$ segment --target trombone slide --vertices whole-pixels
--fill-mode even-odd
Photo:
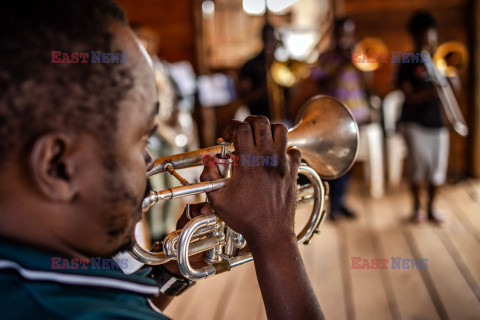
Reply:
[[[433,63],[433,59],[428,51],[422,50],[421,56],[427,71],[434,83],[435,87],[446,117],[455,132],[464,137],[468,135],[468,128],[452,89],[445,75],[438,70]]]

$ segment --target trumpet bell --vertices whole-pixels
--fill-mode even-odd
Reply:
[[[303,160],[317,172],[322,179],[334,179],[339,177],[346,173],[354,163],[358,153],[358,149],[359,133],[357,124],[353,116],[345,105],[341,102],[333,97],[323,95],[319,95],[310,99],[301,109],[297,118],[297,125],[288,133],[288,145],[296,148],[301,151]]]
[[[438,47],[434,54],[433,58],[435,66],[444,74],[448,77],[451,77],[457,75],[462,72],[467,68],[469,59],[468,49],[463,43],[456,41],[450,41],[444,43]]]

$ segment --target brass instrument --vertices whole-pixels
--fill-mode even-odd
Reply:
[[[468,51],[462,43],[454,42],[448,42],[439,46],[436,51],[433,58],[427,50],[423,50],[421,53],[422,60],[434,84],[444,112],[447,119],[456,133],[462,136],[468,136],[468,128],[452,89],[447,77],[465,68],[468,62]]]
[[[281,45],[276,49],[274,55],[275,59],[270,66],[268,73],[274,83],[282,87],[293,87],[301,81],[307,78],[310,74],[310,67],[315,64],[319,54],[319,46],[324,37],[319,36],[319,30],[313,29],[304,29],[289,27],[283,27],[276,30],[275,35]],[[288,40],[293,38],[293,34],[296,37],[303,37],[303,40],[294,43]]]
[[[302,80],[306,79],[310,74],[310,67],[306,62],[293,59],[289,59],[285,61],[280,61],[276,60],[272,63],[269,74],[273,81],[277,84],[283,87],[292,87],[297,84]]]
[[[311,185],[299,187],[297,191],[297,204],[313,202],[313,208],[308,223],[297,236],[298,243],[308,243],[326,216],[324,205],[328,187],[321,179],[332,179],[340,176],[348,171],[356,159],[358,148],[358,127],[351,113],[339,100],[325,96],[316,96],[304,105],[300,113],[299,122],[288,134],[288,146],[298,148],[302,153],[304,162],[298,170],[310,180]],[[229,227],[213,213],[192,218],[182,230],[174,231],[165,237],[162,252],[150,252],[140,247],[136,242],[130,253],[136,260],[149,265],[158,265],[177,259],[180,271],[186,278],[193,279],[205,278],[223,272],[252,260],[251,253],[241,255],[237,253],[247,245],[242,235],[237,233]],[[169,172],[181,182],[182,186],[152,193],[143,200],[143,209],[144,213],[158,201],[218,190],[229,185],[232,159],[230,155],[234,150],[232,145],[219,139],[220,145],[155,160],[155,167],[146,175],[149,177],[158,173]],[[200,165],[205,155],[217,156],[218,161],[227,166],[218,166],[225,178],[217,180],[191,184],[180,176],[175,170]],[[188,256],[206,251],[207,266],[196,270],[190,265]],[[187,217],[189,208],[187,204]]]
[[[267,85],[271,118],[274,121],[281,121],[286,119],[286,104],[284,92],[284,88],[290,88],[295,86],[309,77],[311,68],[315,63],[320,52],[319,47],[321,41],[325,37],[319,37],[318,30],[312,29],[301,29],[289,27],[276,29],[275,36],[280,41],[280,46],[276,48],[273,62],[267,68]],[[300,42],[304,45],[294,44],[287,39],[293,34],[300,35],[310,35],[310,42],[306,39]],[[297,50],[300,46],[304,50]]]
[[[354,60],[354,54],[359,52],[358,57],[361,57],[361,61],[353,61],[353,64],[360,70],[364,72],[374,71],[382,67],[384,59],[388,54],[388,48],[384,41],[379,38],[367,37],[357,43],[352,51],[352,60]]]
[[[449,41],[442,44],[436,49],[433,57],[434,63],[438,70],[444,74],[448,77],[454,76],[463,71],[467,68],[469,60],[468,48],[463,43],[456,41]]]

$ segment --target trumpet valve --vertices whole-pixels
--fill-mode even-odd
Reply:
[[[227,147],[232,143],[220,138],[218,139],[217,140],[217,144],[221,146],[221,152],[215,156],[215,163],[218,168],[220,175],[225,178],[225,177],[229,177],[230,169],[231,169],[231,165],[233,162],[233,160],[227,152]]]
[[[212,264],[215,263],[223,261],[222,257],[223,253],[222,247],[223,246],[219,245],[207,251],[206,250],[205,261]],[[215,236],[222,236],[221,231],[217,230],[212,234]]]

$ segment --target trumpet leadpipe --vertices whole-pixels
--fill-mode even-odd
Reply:
[[[174,169],[182,169],[202,165],[205,156],[207,155],[214,156],[221,153],[223,147],[219,145],[211,147],[202,149],[169,156],[157,159],[154,162],[154,168],[147,173],[147,177],[150,177],[156,174],[166,172],[167,168],[173,166]],[[233,145],[225,146],[226,152],[231,153],[234,151]]]
[[[160,191],[152,191],[150,195],[145,198],[142,203],[142,209],[144,213],[157,202],[163,200],[171,199],[204,193],[206,193],[220,189],[221,189],[227,186],[230,179],[229,178],[225,178],[212,181],[208,181],[182,186],[172,188]]]

